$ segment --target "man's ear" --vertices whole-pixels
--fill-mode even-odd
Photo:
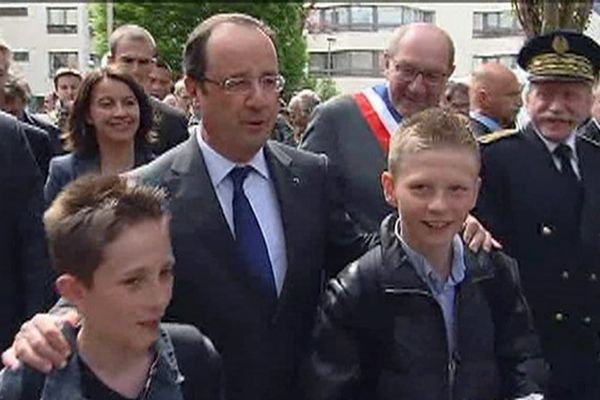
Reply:
[[[198,81],[195,79],[191,77],[186,75],[183,80],[185,88],[187,92],[192,98],[196,98],[197,96],[197,91],[199,90],[198,85]]]
[[[395,209],[397,209],[397,202],[396,198],[394,180],[392,175],[389,171],[384,171],[381,176],[381,183],[383,190],[384,196],[387,203]]]
[[[74,276],[70,274],[62,274],[57,278],[56,283],[56,288],[60,296],[66,299],[70,303],[76,306],[79,306],[84,298],[87,290],[83,284],[79,279]]]

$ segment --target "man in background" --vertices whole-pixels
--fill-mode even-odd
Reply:
[[[515,119],[521,106],[521,86],[515,74],[509,69],[500,63],[485,63],[476,68],[472,73],[469,92],[470,106],[469,114],[471,129],[477,137],[485,135],[498,130],[514,127]]]

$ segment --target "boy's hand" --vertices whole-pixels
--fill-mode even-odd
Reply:
[[[501,244],[492,237],[491,233],[484,228],[475,217],[469,214],[466,219],[464,224],[463,237],[464,241],[473,252],[476,252],[483,248],[484,251],[488,252],[493,248],[499,249],[502,248]]]
[[[18,368],[21,362],[36,370],[46,373],[50,372],[54,368],[60,368],[64,367],[71,350],[69,345],[61,331],[62,326],[66,323],[73,325],[79,320],[79,314],[74,310],[70,310],[61,315],[38,314],[22,325],[13,342],[12,347],[5,351],[2,355],[2,361],[5,366],[12,369]]]

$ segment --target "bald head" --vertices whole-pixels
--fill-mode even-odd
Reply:
[[[405,117],[428,108],[437,106],[445,88],[447,80],[454,70],[454,47],[450,38],[447,33],[435,25],[426,23],[416,23],[403,26],[394,31],[388,47],[384,55],[384,73],[390,89],[390,97],[395,107],[400,114]]]
[[[454,45],[450,37],[444,30],[433,24],[429,23],[423,23],[419,22],[405,25],[395,29],[390,39],[387,50],[388,54],[393,55],[397,53],[402,43],[406,41],[410,42],[416,40],[420,42],[424,45],[431,43],[436,43],[441,45],[445,48],[445,52],[447,56],[447,66],[453,69],[454,61],[454,56],[455,52]]]
[[[474,111],[494,119],[504,127],[511,127],[518,112],[521,105],[521,86],[516,76],[512,71],[502,64],[498,63],[485,63],[476,68],[472,73],[469,92],[469,98],[471,111]]]

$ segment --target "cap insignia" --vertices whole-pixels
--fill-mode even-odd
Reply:
[[[565,53],[569,51],[569,44],[567,40],[564,36],[558,35],[553,39],[552,43],[552,47],[555,52],[560,55],[564,55]]]

